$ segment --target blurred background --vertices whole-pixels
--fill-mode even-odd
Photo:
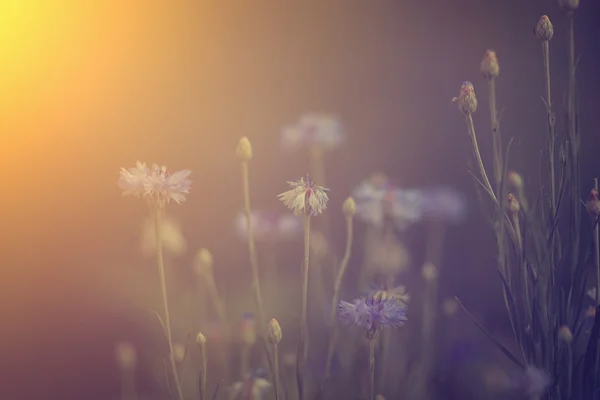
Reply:
[[[480,211],[472,181],[467,172],[471,151],[463,118],[452,101],[464,80],[472,81],[483,103],[474,117],[485,158],[490,156],[489,119],[479,64],[485,49],[497,51],[501,70],[497,83],[498,108],[502,110],[501,129],[505,136],[517,136],[512,163],[528,182],[537,183],[540,150],[546,133],[541,47],[531,31],[542,14],[548,14],[556,30],[550,47],[555,101],[561,106],[567,80],[565,19],[554,0],[468,0],[283,2],[149,1],[0,0],[0,169],[3,173],[0,200],[0,322],[0,396],[4,399],[108,399],[119,394],[119,375],[114,366],[114,342],[122,337],[143,338],[149,321],[135,304],[120,301],[110,279],[129,267],[156,274],[155,260],[142,258],[139,251],[140,227],[148,212],[142,202],[122,197],[115,183],[120,168],[133,166],[136,160],[192,170],[193,190],[184,205],[169,207],[188,240],[188,251],[177,261],[182,265],[190,264],[198,247],[209,248],[222,269],[218,273],[228,289],[249,286],[247,246],[235,236],[233,222],[242,204],[241,181],[235,149],[240,136],[249,136],[255,152],[251,167],[252,203],[259,208],[281,207],[275,196],[288,188],[285,182],[307,173],[307,156],[304,152],[288,153],[281,151],[280,130],[308,110],[338,114],[348,131],[345,144],[326,158],[328,184],[332,189],[329,209],[337,252],[342,253],[345,235],[341,204],[354,187],[373,172],[384,172],[403,188],[447,184],[465,193],[470,207],[467,220],[448,235],[440,288],[445,297],[456,294],[490,325],[504,326],[506,319],[494,265],[494,238]],[[583,182],[590,182],[600,171],[599,145],[600,1],[582,0],[576,24],[579,117],[583,143]],[[300,244],[291,251],[293,266],[300,262]],[[423,240],[408,240],[417,254]],[[560,126],[565,116],[557,114]]]

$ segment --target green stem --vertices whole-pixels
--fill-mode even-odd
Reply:
[[[336,313],[340,295],[341,286],[349,261],[351,255],[351,251],[353,234],[353,218],[349,215],[346,219],[347,232],[345,253],[339,268],[334,285],[334,291],[330,316],[330,324],[332,331],[329,342],[326,366],[326,372],[325,376],[327,379],[330,375],[331,363],[335,349],[338,336],[338,327],[336,323]]]
[[[375,339],[369,339],[369,365],[370,393],[370,397],[369,395],[370,400],[374,400],[375,396]]]
[[[483,181],[484,186],[486,191],[489,195],[496,205],[498,205],[498,201],[496,195],[495,195],[486,172],[481,156],[478,146],[472,115],[470,113],[465,116],[469,134],[472,144],[474,155],[476,159]]]
[[[274,370],[274,388],[275,400],[279,400],[280,398],[280,385],[279,366],[278,345],[279,344],[274,344],[273,352]]]
[[[494,175],[497,193],[499,193],[501,184],[503,169],[502,148],[498,126],[496,102],[495,79],[493,76],[488,82],[489,92],[489,99],[490,117],[492,130],[494,167]]]
[[[201,364],[200,387],[200,400],[208,400],[207,395],[207,358],[205,344],[200,345],[201,357]]]
[[[597,280],[596,287],[596,305],[600,305],[600,227],[596,218],[595,222],[594,236],[595,258],[596,276]],[[594,187],[597,192],[599,188],[598,178],[594,178]]]
[[[162,242],[160,218],[160,209],[156,207],[155,214],[155,228],[156,242],[157,260],[159,271],[162,297],[165,314],[165,325],[169,350],[169,357],[170,365],[179,399],[180,400],[184,400],[183,392],[181,387],[174,356],[172,337],[170,318],[167,295],[165,272],[162,247]]]
[[[304,400],[303,397],[304,392],[303,383],[303,378],[308,350],[308,337],[307,314],[308,293],[309,271],[310,241],[310,214],[306,212],[304,231],[305,229],[304,242],[304,261],[302,287],[302,298],[301,319],[300,334],[298,358],[298,368],[297,373],[300,378],[298,382],[298,385],[300,400]]]

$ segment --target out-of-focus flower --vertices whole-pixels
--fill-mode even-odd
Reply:
[[[443,301],[442,305],[442,309],[445,315],[450,316],[455,314],[458,309],[458,305],[457,301],[453,298],[448,298]]]
[[[172,255],[181,255],[187,249],[187,244],[182,232],[181,227],[174,219],[163,213],[158,221],[161,225],[161,236],[163,249]],[[141,243],[141,251],[144,256],[149,256],[154,254],[156,246],[155,225],[154,218],[149,218],[145,220],[142,232]]]
[[[287,181],[292,189],[278,195],[278,197],[286,207],[293,211],[296,216],[300,215],[304,213],[315,216],[324,212],[327,207],[327,203],[329,199],[327,193],[330,190],[313,183],[308,174],[297,181]]]
[[[593,288],[588,289],[586,293],[587,293],[588,297],[589,297],[594,300],[596,300],[596,295],[597,291],[596,287],[591,287]]]
[[[393,237],[389,238],[382,238],[377,240],[370,244],[369,257],[368,263],[367,265],[368,269],[386,276],[390,276],[408,269],[411,258],[409,251],[397,238]]]
[[[402,305],[395,299],[383,299],[377,300],[372,297],[357,299],[350,303],[341,300],[338,306],[338,316],[341,323],[348,326],[357,326],[367,331],[368,337],[372,338],[380,330],[386,327],[402,327],[407,319],[406,314],[406,307]]]
[[[444,187],[425,189],[421,191],[421,202],[420,206],[422,215],[425,219],[437,220],[447,222],[455,222],[462,221],[466,215],[467,209],[465,196],[453,189]]]
[[[247,345],[253,345],[256,341],[257,337],[256,320],[253,314],[249,313],[245,313],[242,317],[240,324],[240,338],[241,342]]]
[[[484,53],[481,63],[480,69],[485,79],[489,79],[494,78],[499,76],[499,65],[497,56],[494,50],[487,49]]]
[[[559,0],[559,5],[564,9],[568,11],[572,11],[576,10],[579,6],[580,1],[578,0]]]
[[[594,188],[590,191],[590,195],[587,203],[586,204],[586,209],[590,216],[594,219],[598,218],[600,215],[600,201],[598,191]]]
[[[340,146],[344,139],[344,129],[339,119],[333,116],[320,114],[308,114],[303,116],[295,123],[284,128],[282,134],[282,142],[284,147],[291,149],[296,149],[303,146],[316,147],[326,150],[332,150]]]
[[[381,227],[386,218],[390,218],[394,222],[398,229],[405,229],[421,219],[422,215],[421,205],[422,201],[422,196],[419,190],[404,190],[396,187],[389,182],[383,184],[369,179],[361,183],[352,193],[356,203],[356,210],[358,218],[364,222],[374,226]]]
[[[393,301],[397,301],[400,305],[405,307],[410,301],[410,295],[407,291],[405,286],[400,285],[390,289],[388,289],[385,287],[373,290],[368,294],[367,298],[370,297],[377,301],[388,300]]]
[[[509,213],[513,215],[517,215],[519,213],[520,209],[520,204],[516,196],[511,193],[510,192],[507,196],[507,206]]]
[[[524,394],[527,398],[534,399],[540,398],[544,394],[550,383],[550,378],[548,374],[537,367],[530,365],[526,367],[525,371],[519,374],[513,381],[513,386],[520,392]]]
[[[547,15],[543,15],[539,20],[534,29],[534,32],[538,39],[542,41],[548,41],[552,39],[554,31],[553,30],[553,25]]]
[[[564,325],[559,328],[558,333],[558,337],[563,341],[568,344],[572,342],[573,338],[573,334],[571,330],[567,325]]]
[[[256,210],[251,212],[251,218],[252,228],[254,235],[254,239],[258,241],[272,241],[291,240],[300,236],[303,230],[303,223],[299,217],[284,213],[280,213],[272,211],[262,210]],[[245,212],[240,212],[235,220],[235,226],[236,230],[243,238],[247,237],[247,224]]]
[[[118,342],[115,348],[115,355],[117,363],[120,368],[124,370],[129,370],[135,368],[137,360],[137,357],[135,349],[131,343],[127,342]]]
[[[189,193],[191,186],[191,182],[188,178],[191,173],[190,169],[178,171],[172,174],[168,173],[165,166],[161,167],[155,164],[148,168],[146,164],[138,161],[135,168],[126,169],[121,167],[120,176],[116,184],[123,190],[123,195],[132,195],[146,199],[155,207],[162,207],[170,202],[170,200],[180,203],[185,200],[185,195]]]
[[[509,185],[514,188],[518,191],[522,191],[524,186],[524,184],[523,179],[521,175],[514,171],[509,171],[507,178]]]
[[[229,388],[228,392],[230,400],[263,400],[267,398],[272,385],[267,379],[266,373],[261,368],[251,374],[243,381],[236,382]]]
[[[471,114],[475,112],[478,104],[473,85],[470,81],[464,81],[461,86],[460,90],[459,97],[455,97],[451,100],[458,103],[458,107],[461,112],[466,115]]]
[[[431,263],[425,263],[422,268],[422,274],[423,278],[427,281],[432,281],[438,278],[438,270],[436,266]]]

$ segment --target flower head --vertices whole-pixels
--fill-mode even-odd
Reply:
[[[393,298],[382,298],[368,297],[363,299],[356,299],[352,304],[341,300],[338,306],[338,315],[341,323],[348,326],[357,326],[367,331],[367,335],[372,338],[379,330],[388,327],[401,327],[407,319],[406,314],[406,307]]]
[[[342,142],[344,138],[344,133],[342,125],[338,118],[332,116],[320,114],[306,114],[300,118],[298,122],[283,129],[282,136],[282,142],[285,148],[295,149],[304,146],[308,146],[317,147],[326,150],[331,150],[337,148]]]
[[[488,49],[484,52],[483,60],[482,58],[480,69],[485,79],[489,79],[494,78],[499,76],[499,65],[497,56],[494,50]]]
[[[461,86],[459,97],[455,97],[451,100],[456,103],[457,101],[459,110],[466,115],[471,114],[475,112],[478,104],[473,85],[470,81],[464,81]]]
[[[126,169],[122,168],[120,172],[120,176],[117,184],[123,191],[123,195],[132,195],[146,199],[154,206],[160,208],[167,204],[172,200],[179,204],[185,200],[185,195],[189,193],[191,182],[188,178],[191,173],[191,170],[182,170],[169,174],[164,166],[161,167],[155,164],[148,168],[146,164],[138,161],[135,168]]]
[[[534,32],[538,39],[542,41],[549,41],[552,39],[554,31],[553,29],[553,25],[547,15],[543,15],[539,20],[534,29]]]
[[[304,213],[313,216],[320,214],[325,210],[329,199],[327,193],[330,190],[313,183],[308,174],[297,181],[287,181],[292,189],[278,195],[278,197],[287,208],[294,211],[295,216]]]

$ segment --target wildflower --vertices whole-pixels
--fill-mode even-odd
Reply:
[[[427,189],[421,191],[420,211],[424,219],[428,219],[440,221],[459,221],[463,220],[466,214],[466,199],[462,194],[452,189],[443,187]]]
[[[119,180],[117,182],[118,186],[123,190],[123,195],[133,195],[147,199],[152,206],[161,208],[172,200],[179,204],[185,200],[185,195],[189,193],[191,182],[188,178],[191,173],[190,169],[178,171],[172,174],[168,174],[165,166],[160,167],[154,163],[150,169],[143,163],[138,161],[135,168],[126,169],[121,167]]]
[[[598,218],[599,215],[600,217],[600,203],[598,191],[595,188],[590,191],[590,196],[587,203],[586,204],[586,209],[590,216],[594,219]]]
[[[459,110],[466,115],[471,114],[475,112],[478,104],[473,85],[470,81],[464,81],[461,86],[460,91],[459,97],[454,97],[451,102],[457,102]]]
[[[539,20],[534,30],[536,37],[542,41],[549,41],[552,39],[554,31],[553,26],[547,15],[543,15]]]
[[[286,207],[293,211],[295,215],[300,215],[303,213],[313,216],[320,214],[325,210],[329,199],[327,193],[330,190],[313,183],[308,174],[296,181],[287,181],[292,189],[278,195],[278,197]]]
[[[236,151],[236,155],[239,160],[243,162],[247,162],[251,160],[253,155],[252,147],[250,142],[247,137],[242,137],[244,138],[241,138],[238,144]]]
[[[558,337],[563,341],[568,344],[572,342],[573,338],[573,334],[569,327],[566,325],[564,325],[559,328],[558,333]]]
[[[361,183],[353,192],[353,197],[356,203],[356,210],[358,218],[368,224],[379,227],[382,226],[386,218],[390,218],[395,224],[398,229],[403,230],[407,228],[422,218],[422,196],[420,191],[416,190],[404,190],[396,187],[387,180],[384,182],[371,179]]]
[[[399,302],[393,299],[376,299],[372,297],[368,297],[365,299],[356,299],[352,304],[341,300],[338,306],[338,315],[341,323],[348,326],[357,326],[365,330],[369,338],[374,337],[378,331],[386,327],[398,327],[403,326],[406,319],[406,307],[401,305]]]
[[[258,241],[278,241],[294,239],[300,235],[303,231],[302,222],[298,217],[285,213],[281,213],[265,210],[253,210],[251,213],[251,226],[253,231],[254,239]],[[247,224],[245,212],[240,212],[234,222],[237,233],[243,238],[247,238]]]
[[[280,326],[278,322],[274,317],[273,319],[271,319],[268,325],[268,336],[269,340],[272,344],[276,345],[280,343],[282,339],[282,331]]]
[[[304,146],[317,147],[326,150],[332,150],[340,146],[344,138],[344,132],[343,127],[339,119],[333,116],[314,114],[308,114],[303,116],[294,124],[284,128],[282,134],[282,142],[285,148],[295,149]]]
[[[578,0],[559,0],[558,2],[560,6],[564,9],[568,11],[575,11],[579,6],[580,1]]]
[[[182,232],[181,227],[177,222],[163,213],[159,219],[163,249],[172,254],[173,255],[180,255],[186,250],[187,244]],[[140,245],[142,254],[146,256],[150,256],[154,253],[156,245],[155,224],[154,218],[149,218],[145,220],[142,232],[141,243]]]
[[[249,313],[245,313],[242,318],[240,325],[240,338],[241,342],[247,345],[253,345],[256,341],[257,338],[256,321],[253,314]]]
[[[115,349],[115,354],[116,360],[120,368],[124,370],[130,370],[135,368],[137,357],[135,349],[131,343],[127,342],[118,342]]]
[[[499,76],[499,65],[497,56],[494,50],[487,49],[484,53],[483,60],[482,58],[480,69],[485,79],[491,79]]]

